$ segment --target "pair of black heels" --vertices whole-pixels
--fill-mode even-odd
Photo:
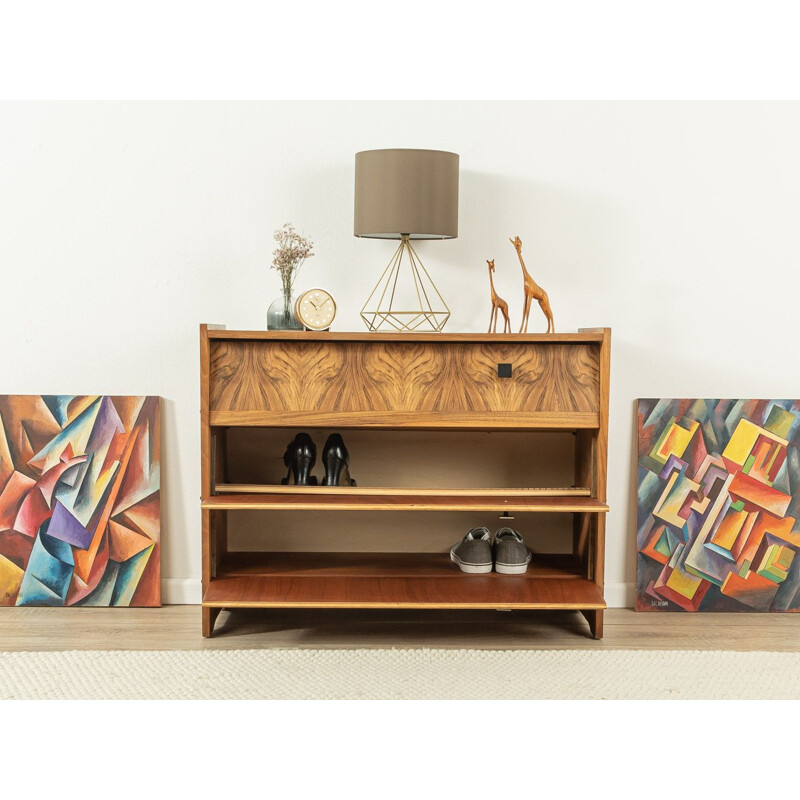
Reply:
[[[311,437],[306,433],[299,433],[287,447],[284,457],[284,462],[288,469],[287,477],[281,480],[281,485],[318,485],[317,478],[311,474],[316,461],[317,449]],[[334,433],[329,436],[323,449],[322,457],[325,473],[321,485],[334,486],[356,486],[356,481],[351,478],[349,468],[349,454],[339,433]]]

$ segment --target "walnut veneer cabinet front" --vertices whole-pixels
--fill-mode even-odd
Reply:
[[[203,636],[211,636],[218,612],[224,608],[292,608],[576,609],[585,614],[593,637],[602,638],[604,553],[610,329],[591,329],[572,334],[387,334],[230,331],[201,325],[202,520],[203,524]],[[232,485],[226,483],[226,431],[233,426],[284,428],[294,430],[333,429],[443,431],[571,431],[575,434],[574,486],[548,490],[532,488],[478,489]],[[535,555],[526,575],[465,575],[449,560],[449,553],[309,553],[227,552],[227,513],[250,510],[321,510],[351,513],[362,511],[432,511],[565,512],[573,515],[572,551],[556,555]]]

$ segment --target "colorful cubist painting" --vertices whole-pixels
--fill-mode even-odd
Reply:
[[[798,446],[800,442],[800,400],[642,399],[638,401],[637,610],[800,612],[800,507]]]
[[[159,397],[129,396],[0,395],[0,606],[159,606],[160,602],[160,408]]]

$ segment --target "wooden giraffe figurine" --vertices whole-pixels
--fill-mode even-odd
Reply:
[[[554,333],[554,322],[547,292],[535,282],[526,269],[522,256],[522,242],[519,236],[509,240],[515,248],[522,268],[524,283],[524,295],[523,318],[520,333],[527,332],[528,320],[533,299],[537,300],[548,322],[546,333]]]
[[[488,261],[492,309],[488,333],[496,333],[498,317],[498,309],[504,318],[504,322],[503,333],[511,333],[511,328],[507,302],[496,293],[493,282],[493,274],[495,270],[495,265],[494,260]]]

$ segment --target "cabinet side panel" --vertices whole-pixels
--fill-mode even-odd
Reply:
[[[600,353],[600,426],[597,433],[595,461],[596,487],[596,496],[605,503],[607,496],[608,417],[609,413],[610,375],[610,361],[611,333],[610,329],[604,329]],[[597,548],[595,558],[595,582],[602,592],[604,587],[605,549],[605,538],[606,522],[605,515],[600,515],[597,521]],[[602,637],[602,614],[599,620],[600,635],[596,638]]]

